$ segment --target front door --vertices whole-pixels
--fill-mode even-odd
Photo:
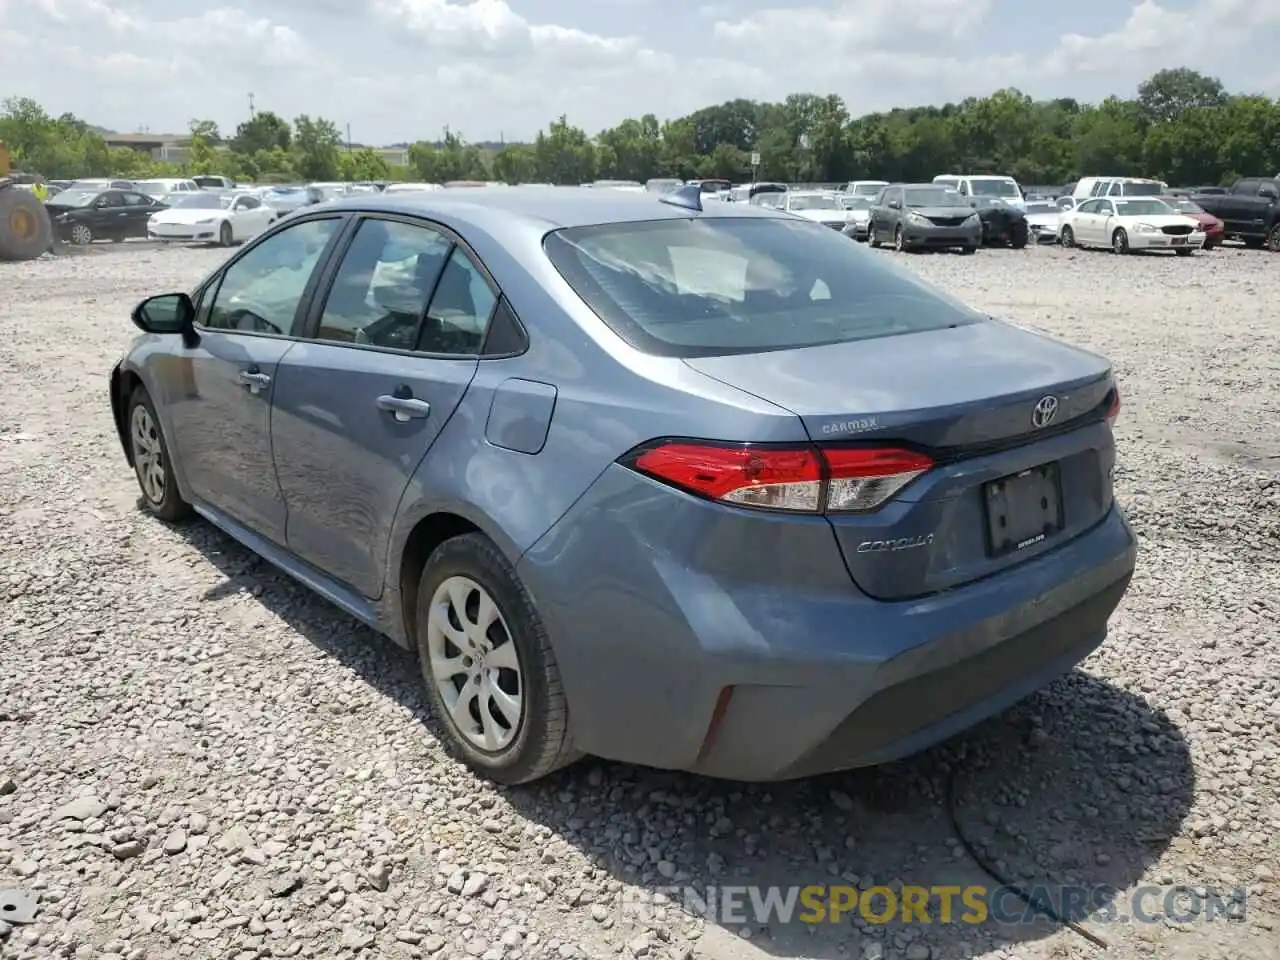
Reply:
[[[284,356],[278,371],[273,416],[274,465],[288,506],[287,545],[293,553],[369,598],[381,596],[391,528],[405,488],[464,395],[477,370],[480,349],[497,296],[480,270],[447,236],[424,225],[372,218],[363,220],[343,257],[321,310],[311,319],[315,332]]]
[[[88,221],[95,237],[106,239],[122,239],[127,233],[128,213],[125,208],[123,191],[110,190],[103,193],[94,204],[92,217]]]
[[[130,237],[143,238],[147,237],[147,225],[156,208],[150,198],[140,193],[132,192],[123,192],[122,197],[124,206],[125,216],[121,221],[122,225],[122,237]]]
[[[272,461],[271,410],[278,365],[296,343],[292,336],[321,258],[342,224],[340,217],[300,222],[262,241],[228,264],[202,298],[197,315],[198,346],[186,350],[181,360],[183,369],[171,391],[173,437],[189,492],[197,499],[225,513],[258,534],[283,545],[287,513]]]

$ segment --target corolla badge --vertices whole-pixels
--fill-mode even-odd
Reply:
[[[1053,422],[1057,415],[1059,407],[1059,401],[1057,397],[1050,395],[1042,398],[1038,401],[1033,409],[1031,418],[1033,428],[1040,429],[1047,427]]]
[[[935,539],[933,534],[886,540],[878,540],[864,541],[858,544],[856,552],[860,554],[876,552],[894,552],[925,547],[931,545]]]

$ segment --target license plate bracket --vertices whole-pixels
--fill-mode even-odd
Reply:
[[[1034,547],[1058,533],[1063,527],[1063,512],[1060,467],[1056,461],[1037,466],[984,484],[983,493],[987,525],[987,547],[989,556],[997,557]]]
[[[1176,246],[1183,246],[1188,244],[1188,238],[1183,236],[1179,236],[1171,238],[1171,245]]]

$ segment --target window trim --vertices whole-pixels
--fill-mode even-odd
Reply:
[[[341,348],[431,359],[454,360],[481,360],[510,359],[528,352],[530,342],[527,328],[490,271],[476,252],[461,236],[444,224],[429,218],[387,211],[358,211],[351,211],[346,225],[339,233],[333,251],[316,275],[318,281],[314,290],[310,291],[311,299],[297,339]],[[378,220],[434,230],[451,243],[446,260],[459,249],[479,272],[495,297],[478,352],[465,354],[427,352],[416,348],[411,349],[324,340],[317,336],[321,318],[342,261],[364,220]],[[523,348],[517,353],[486,354],[484,350],[498,305],[505,299],[519,329]],[[435,293],[434,286],[422,310],[424,318]]]
[[[193,300],[196,304],[194,328],[199,335],[214,334],[255,337],[282,340],[298,341],[305,338],[298,333],[300,315],[305,317],[307,306],[314,298],[317,281],[331,262],[337,241],[342,237],[351,218],[346,212],[327,212],[310,216],[285,219],[275,228],[256,237],[198,287]],[[216,299],[228,271],[259,246],[278,234],[306,223],[325,220],[339,221],[339,227],[330,238],[303,290],[289,332],[279,334],[262,331],[229,330],[204,326],[198,322],[205,298],[210,295]]]

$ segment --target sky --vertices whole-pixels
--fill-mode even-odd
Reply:
[[[732,98],[779,100],[790,92],[839,93],[855,116],[892,107],[945,103],[1012,85],[1032,95],[1096,101],[1108,95],[1132,96],[1138,83],[1160,68],[1186,65],[1219,77],[1231,91],[1280,95],[1280,0],[842,0],[780,6],[779,0],[283,0],[0,0],[0,97],[32,96],[54,114],[68,112],[118,132],[185,133],[191,119],[212,119],[228,134],[249,115],[249,102],[289,119],[303,113],[332,119],[358,142],[377,145],[439,137],[446,126],[470,141],[527,139],[561,114],[591,134],[644,112],[666,119]]]

